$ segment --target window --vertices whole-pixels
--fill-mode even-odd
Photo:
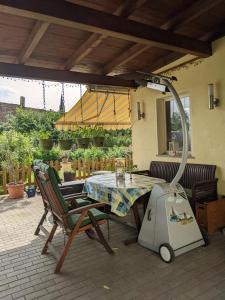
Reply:
[[[158,134],[158,144],[159,154],[168,154],[169,148],[170,143],[173,142],[175,149],[178,154],[182,151],[183,145],[182,129],[180,115],[176,103],[174,99],[159,99],[157,102],[157,112]],[[188,142],[189,151],[191,151],[191,137],[190,139],[191,134],[190,111],[190,98],[187,96],[182,96],[181,99],[185,111],[188,128],[188,133],[189,137]]]

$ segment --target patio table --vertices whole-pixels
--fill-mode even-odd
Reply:
[[[116,180],[115,172],[111,174],[97,175],[87,178],[84,185],[84,190],[88,195],[91,199],[109,204],[111,207],[111,212],[121,217],[126,216],[132,205],[133,206],[136,200],[147,193],[151,191],[154,184],[158,183],[165,182],[165,180],[158,178],[149,177],[141,175],[133,174],[132,177],[132,181],[130,178],[130,174],[125,174],[125,181],[120,181]]]

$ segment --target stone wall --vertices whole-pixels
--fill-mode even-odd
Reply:
[[[6,116],[11,113],[13,114],[15,113],[17,108],[21,106],[17,104],[16,104],[0,102],[0,122],[4,122],[6,120]],[[23,109],[27,109],[37,111],[44,111],[43,109],[31,108],[26,107]]]

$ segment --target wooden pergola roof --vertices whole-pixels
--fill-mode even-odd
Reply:
[[[153,72],[187,54],[191,54],[197,57],[207,57],[212,54],[211,41],[225,33],[225,0],[175,0],[171,1],[163,0],[152,1],[140,0],[70,0],[66,1],[60,0],[0,0],[0,74],[4,76],[11,76],[79,83],[135,87],[135,82],[122,79],[115,75],[137,71]]]
[[[55,127],[58,129],[69,130],[73,130],[77,128],[77,126],[88,126],[97,125],[102,126],[107,129],[112,129],[131,128],[131,123],[130,112],[131,114],[129,94],[123,93],[118,93],[96,92],[86,91],[79,101],[66,113],[56,122]]]

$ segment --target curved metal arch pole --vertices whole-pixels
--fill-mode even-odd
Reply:
[[[185,112],[181,101],[180,98],[172,84],[167,79],[163,78],[162,80],[169,90],[174,97],[176,103],[181,117],[182,132],[183,140],[183,146],[181,162],[177,173],[176,175],[170,184],[170,185],[173,189],[179,181],[184,171],[188,156],[188,130]]]

